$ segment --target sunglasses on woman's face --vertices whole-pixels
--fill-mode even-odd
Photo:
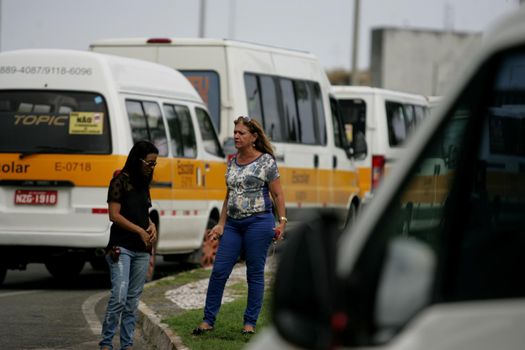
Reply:
[[[143,159],[140,160],[144,163],[143,164],[149,167],[154,167],[158,164],[157,163],[156,161],[147,161]]]

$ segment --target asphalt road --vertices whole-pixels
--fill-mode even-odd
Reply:
[[[0,288],[0,349],[24,349],[55,350],[70,349],[77,350],[98,349],[98,342],[100,338],[100,329],[110,287],[109,278],[106,273],[93,270],[88,263],[77,280],[62,284],[51,277],[43,265],[37,264],[31,264],[26,271],[9,270],[4,283]],[[175,263],[165,263],[158,259],[157,268],[158,275],[162,276],[176,273],[189,267]],[[142,339],[141,334],[136,333],[134,349],[139,350],[151,349]],[[114,344],[118,350],[118,338],[114,337]]]

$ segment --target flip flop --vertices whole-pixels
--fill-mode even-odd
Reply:
[[[213,327],[209,328],[204,328],[198,327],[194,329],[193,328],[192,335],[198,336],[204,334],[204,333],[212,331],[214,329]]]

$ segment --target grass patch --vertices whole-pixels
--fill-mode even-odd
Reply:
[[[208,279],[211,274],[211,269],[198,268],[198,269],[191,270],[182,272],[174,276],[170,277],[166,277],[162,279],[155,282],[152,286],[163,286],[178,285],[182,285],[197,281],[203,279]]]
[[[192,330],[201,323],[203,315],[203,309],[187,311],[183,313],[169,318],[163,321],[182,338],[184,344],[192,350],[222,349],[227,350],[242,349],[251,338],[253,336],[247,335],[242,335],[241,331],[243,324],[243,315],[247,300],[245,286],[238,286],[244,283],[239,283],[232,286],[235,290],[244,291],[244,295],[232,302],[228,303],[222,305],[216,321],[214,330],[199,336],[195,336],[191,335]],[[269,312],[271,291],[268,287],[265,293],[263,306],[257,324],[257,331],[259,332],[270,323],[270,317]]]

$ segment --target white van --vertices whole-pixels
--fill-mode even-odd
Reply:
[[[0,210],[0,281],[4,280],[6,269],[22,268],[33,262],[44,263],[53,276],[66,278],[78,274],[87,260],[98,266],[102,260],[98,257],[108,242],[110,225],[107,208],[107,187],[114,172],[122,168],[133,143],[141,139],[148,139],[158,146],[160,152],[151,189],[153,204],[150,215],[158,226],[159,238],[156,253],[167,256],[186,254],[201,250],[205,229],[217,222],[225,193],[224,174],[226,166],[223,154],[205,105],[192,86],[183,75],[162,65],[132,59],[89,52],[66,50],[20,50],[0,54]]]
[[[291,237],[275,276],[273,307],[273,324],[248,345],[248,349],[320,349],[471,350],[522,349],[524,345],[525,297],[525,93],[525,8],[523,7],[486,34],[481,52],[465,59],[461,79],[443,100],[437,112],[422,125],[407,144],[404,156],[376,193],[374,198],[351,229],[339,235],[322,216],[305,227],[305,234]],[[434,163],[436,172],[422,172],[427,163]],[[307,249],[313,246],[323,249]]]
[[[361,86],[333,86],[332,90],[340,105],[345,134],[350,143],[356,137],[364,137],[368,147],[366,155],[355,162],[359,173],[360,197],[370,199],[372,193],[376,190],[384,175],[390,171],[390,167],[400,158],[404,149],[404,144],[407,139],[429,113],[429,100],[423,95],[413,94],[384,89]]]
[[[183,38],[109,39],[96,42],[89,46],[93,51],[137,58],[157,62],[179,70],[191,81],[207,103],[220,138],[224,142],[227,155],[234,153],[233,138],[234,120],[241,115],[248,115],[260,121],[274,146],[286,200],[288,218],[293,222],[302,211],[328,207],[337,211],[342,218],[353,218],[360,202],[356,168],[352,158],[360,152],[360,145],[351,145],[353,152],[349,151],[343,138],[341,125],[335,102],[329,98],[330,85],[326,75],[318,60],[314,55],[304,52],[230,40]]]

